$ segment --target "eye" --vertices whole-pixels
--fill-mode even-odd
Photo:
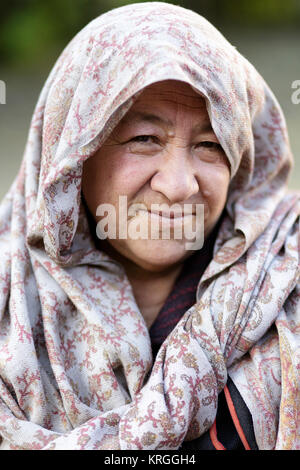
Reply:
[[[159,138],[153,135],[146,135],[142,134],[144,135],[139,135],[132,138],[126,143],[129,151],[134,154],[143,155],[148,156],[157,154],[157,153],[161,148],[161,142]]]
[[[156,136],[150,135],[140,135],[131,139],[130,141],[134,142],[143,143],[154,143],[152,142],[158,143],[158,139]]]
[[[223,164],[228,166],[228,160],[224,151],[222,147],[218,142],[208,141],[203,141],[194,145],[194,151],[196,156],[202,161],[212,164]]]
[[[217,151],[223,150],[220,144],[215,142],[209,141],[204,141],[197,144],[196,143],[196,148],[203,147],[203,148],[207,148],[213,150],[219,150]]]

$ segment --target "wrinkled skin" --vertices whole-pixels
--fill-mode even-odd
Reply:
[[[144,203],[149,211],[152,204],[166,204],[170,206],[176,203],[182,207],[186,204],[204,204],[204,237],[207,238],[217,222],[225,205],[230,179],[230,164],[211,127],[204,98],[185,83],[177,81],[166,81],[153,84],[145,89],[99,150],[85,162],[82,183],[83,194],[89,209],[97,223],[101,218],[95,214],[99,204],[110,203],[116,207],[118,232],[118,207],[119,195],[127,195],[128,208],[132,203]],[[185,238],[164,240],[143,239],[135,240],[128,237],[124,239],[111,239],[101,245],[109,254],[122,263],[132,284],[136,299],[149,326],[151,324],[170,291],[179,273],[184,261],[192,252],[186,249]],[[190,216],[181,223],[195,224],[195,216]],[[145,217],[141,217],[140,222],[145,223]]]

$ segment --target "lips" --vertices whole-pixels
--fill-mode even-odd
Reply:
[[[154,214],[158,216],[171,219],[182,218],[185,216],[190,215],[197,215],[193,212],[183,211],[178,212],[174,211],[167,212],[165,211],[148,210],[149,215]]]
[[[178,226],[187,225],[185,224],[190,224],[195,216],[196,215],[192,213],[188,214],[176,213],[161,211],[145,211],[144,214],[149,216],[148,217],[152,220],[153,223],[159,223],[159,227],[161,223],[165,226],[173,227]]]

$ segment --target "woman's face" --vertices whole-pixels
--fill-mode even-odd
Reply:
[[[225,205],[230,178],[230,164],[211,127],[204,99],[186,83],[177,81],[166,81],[153,84],[145,89],[99,150],[84,163],[82,183],[82,189],[87,205],[97,223],[104,217],[96,214],[97,207],[102,204],[112,204],[116,211],[116,236],[108,239],[111,246],[120,254],[145,269],[152,271],[160,271],[182,261],[192,253],[186,249],[185,228],[190,225],[195,230],[195,215],[187,215],[183,217],[162,217],[151,212],[151,205],[156,204],[165,204],[169,207],[177,203],[183,210],[185,204],[191,204],[194,212],[197,204],[203,204],[204,208],[203,232],[205,238],[209,235],[219,218]],[[119,237],[119,208],[120,196],[126,196],[127,208],[139,202],[148,209],[127,217],[128,224],[134,222],[134,227],[150,226],[158,222],[169,228],[170,239],[162,239],[161,235],[149,235],[148,239],[133,239],[127,232],[124,238]],[[174,236],[174,223],[182,226],[183,235],[181,240]]]

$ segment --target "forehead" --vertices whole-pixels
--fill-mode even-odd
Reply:
[[[179,104],[203,109],[206,108],[205,100],[201,94],[197,92],[187,83],[174,80],[167,80],[165,81],[157,82],[146,87],[142,92],[135,102],[133,106],[138,106],[142,103],[150,103],[154,104],[160,102]]]
[[[173,80],[169,80],[155,83],[145,88],[123,118],[121,122],[124,124],[128,123],[133,124],[140,121],[161,124],[165,124],[168,126],[172,126],[176,120],[187,122],[201,119],[210,123],[206,108],[206,103],[203,97],[198,93],[187,83]]]

